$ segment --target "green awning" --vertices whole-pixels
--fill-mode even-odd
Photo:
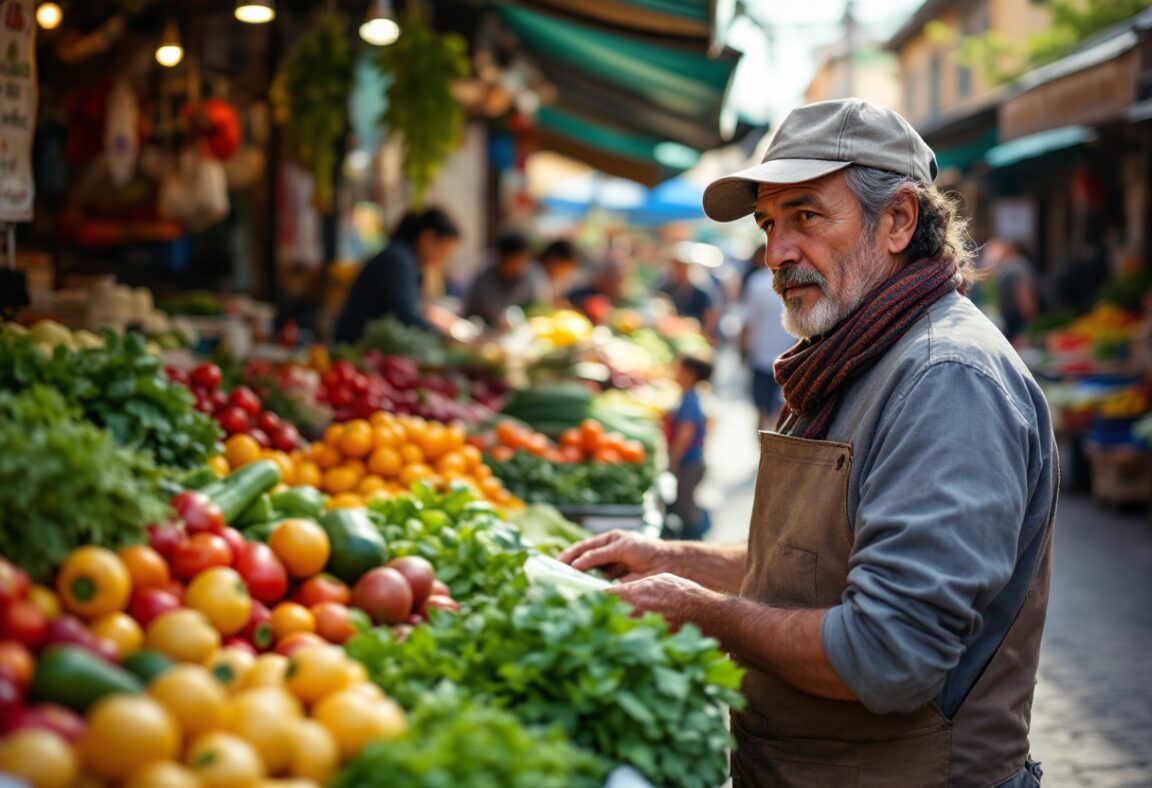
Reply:
[[[994,167],[1004,167],[1022,161],[1094,141],[1097,136],[1095,131],[1085,126],[1071,125],[1028,135],[997,146],[989,150],[986,155],[987,162]]]
[[[989,151],[996,147],[998,140],[998,134],[996,128],[989,128],[975,138],[962,144],[936,148],[935,152],[940,172],[949,169],[967,170],[986,156]]]

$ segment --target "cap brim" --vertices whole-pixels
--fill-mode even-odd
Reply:
[[[703,196],[703,208],[706,214],[715,221],[726,222],[737,220],[754,212],[759,184],[777,184],[786,185],[814,180],[850,166],[853,162],[846,162],[810,159],[777,159],[765,162],[716,180],[705,189]]]

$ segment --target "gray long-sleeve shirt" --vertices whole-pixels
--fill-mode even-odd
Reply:
[[[847,590],[822,621],[822,637],[828,659],[840,678],[870,710],[879,713],[911,710],[934,698],[948,715],[962,701],[1009,628],[1034,571],[1036,553],[1058,486],[1057,457],[1048,408],[1039,388],[1012,347],[968,299],[953,293],[936,304],[873,368],[845,391],[828,440],[852,443],[854,459],[847,507],[854,534]]]

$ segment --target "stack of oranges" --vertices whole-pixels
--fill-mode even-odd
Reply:
[[[455,483],[465,483],[495,505],[509,506],[517,503],[483,461],[482,451],[468,443],[464,426],[459,423],[448,424],[380,411],[367,418],[329,425],[321,441],[298,453],[294,483],[314,486],[333,496],[328,505],[333,508],[362,506],[370,497],[408,492],[414,482],[424,481],[440,491]]]
[[[288,486],[313,483],[309,480],[298,478],[298,468],[293,456],[285,452],[262,448],[255,438],[243,433],[237,433],[227,438],[224,444],[224,454],[212,457],[207,463],[219,476],[224,476],[232,471],[258,460],[266,459],[275,462],[280,470],[283,483]]]

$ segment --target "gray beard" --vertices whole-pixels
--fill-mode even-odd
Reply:
[[[826,334],[857,307],[874,284],[871,280],[879,271],[879,262],[869,258],[869,240],[864,236],[838,263],[846,278],[854,278],[855,284],[837,297],[830,294],[827,279],[813,270],[799,270],[777,269],[773,284],[779,294],[787,286],[801,284],[814,284],[819,287],[822,297],[813,305],[805,308],[800,297],[785,300],[781,322],[787,332],[800,339],[808,339]]]

